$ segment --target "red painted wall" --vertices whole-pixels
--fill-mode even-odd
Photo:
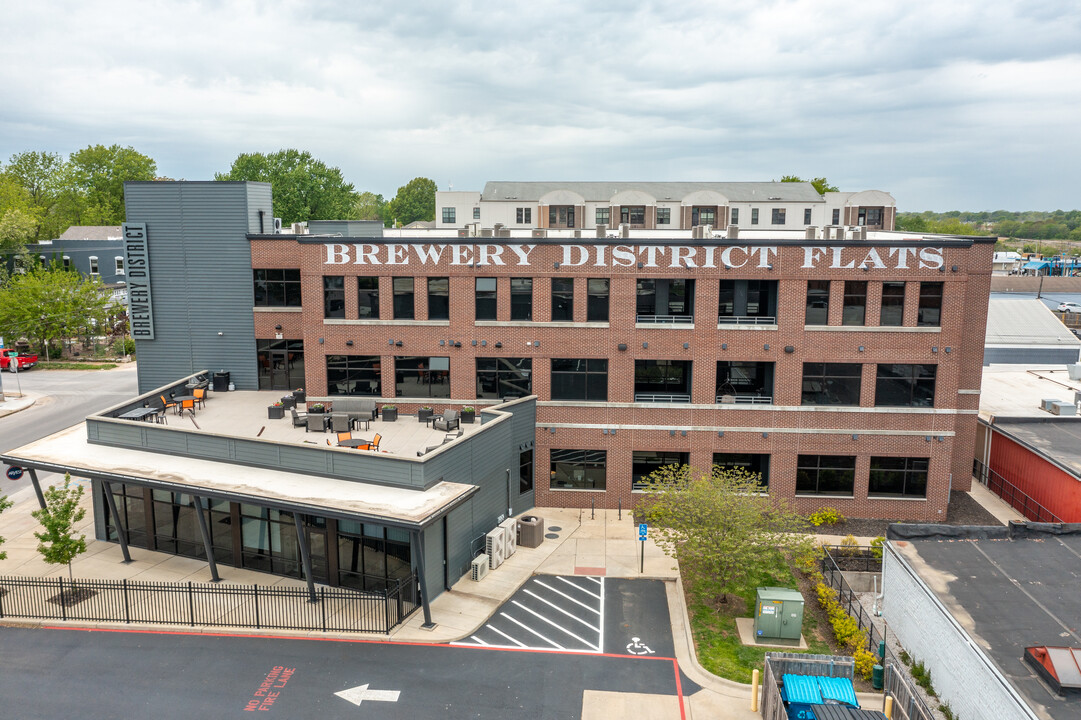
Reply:
[[[1000,475],[1034,500],[1066,522],[1081,522],[1081,481],[1030,450],[995,431],[993,435],[989,464],[992,470]],[[1023,500],[1018,497],[1011,498],[1008,490],[993,487],[995,480],[991,479],[992,488],[1017,509],[1023,510]],[[1026,518],[1043,520],[1047,518],[1037,518],[1033,512],[1025,512]]]

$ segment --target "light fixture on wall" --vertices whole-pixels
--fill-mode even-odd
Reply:
[[[471,346],[477,346],[478,342],[475,339],[471,341]]]
[[[720,438],[723,438],[725,433],[723,432],[725,431],[721,430],[717,432],[717,436]]]
[[[674,437],[676,432],[673,428],[671,431],[670,429],[670,437]]]
[[[789,346],[785,346],[784,351],[786,354],[790,354],[794,353],[795,348],[793,347],[795,346],[787,345]]]
[[[345,344],[348,346],[353,346],[353,340],[347,340]]]
[[[865,350],[865,346],[861,345],[862,346],[858,346],[858,351],[860,352],[864,352]]]
[[[643,349],[648,349],[648,342],[643,342],[642,345]]]
[[[498,348],[502,348],[503,346],[504,345],[500,342],[496,342],[494,346],[494,347]]]
[[[278,324],[276,325],[275,326],[275,330],[279,330],[278,331],[282,330],[282,325]]]
[[[770,350],[770,345],[767,343],[763,345],[763,349],[767,351]]]
[[[395,346],[400,347],[402,347],[403,346],[403,342],[400,340],[398,340],[395,342]]]
[[[939,349],[938,346],[934,346],[931,348],[931,352],[934,353],[938,353]]]
[[[769,437],[769,433],[767,432],[763,432],[762,434],[762,438],[764,439],[768,439]]]
[[[859,439],[859,435],[857,434],[852,434],[852,440],[854,440],[854,441]]]
[[[318,343],[320,344],[324,344],[325,340],[325,338],[321,337],[318,339]]]

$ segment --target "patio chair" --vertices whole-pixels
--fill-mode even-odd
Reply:
[[[361,445],[358,449],[363,450],[378,451],[381,439],[381,434],[377,433],[374,437],[371,443],[365,445]]]
[[[362,419],[371,420],[375,419],[377,415],[377,407],[375,399],[367,398],[362,398],[357,401],[356,406],[352,413]]]
[[[206,390],[201,388],[195,388],[192,393],[195,398],[195,402],[202,408],[205,408]]]
[[[337,432],[337,438],[338,444],[345,440],[349,440],[353,438],[351,432]]]
[[[460,427],[460,420],[458,412],[453,410],[448,410],[444,412],[442,417],[436,418],[433,422],[433,429],[447,432]]]
[[[348,431],[350,428],[351,422],[348,413],[333,413],[330,418],[331,428],[334,432],[342,433]]]
[[[177,403],[166,399],[164,395],[161,395],[160,398],[163,405],[163,410],[175,409],[179,406]]]
[[[156,424],[167,424],[167,407],[158,408],[154,416],[154,420]]]
[[[195,412],[195,400],[183,400],[180,409],[180,413],[182,416],[185,412],[189,412],[194,419]]]
[[[326,432],[326,416],[321,413],[308,413],[306,420],[306,432],[316,431],[321,432]]]
[[[299,413],[294,407],[291,411],[293,427],[306,427],[308,413]]]

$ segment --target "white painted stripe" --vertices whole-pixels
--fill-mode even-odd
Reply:
[[[563,577],[557,575],[557,579],[574,588],[578,590],[599,600],[600,600],[600,596],[576,584],[571,582]]]
[[[601,591],[600,589],[601,597],[600,606],[601,610],[600,619],[600,629],[598,645],[599,647],[599,652],[604,653],[604,613],[605,603],[604,599],[605,593],[605,587],[604,578],[601,578]]]
[[[536,631],[504,612],[501,612],[500,615],[540,638],[546,642],[561,650],[565,650],[566,648]]]
[[[568,612],[562,608],[525,588],[524,592],[545,603],[554,609],[583,624],[590,629],[596,632],[600,632],[600,628],[595,627],[579,617]]]
[[[471,636],[471,639],[477,642],[478,644],[486,646],[490,645],[479,638],[474,635],[475,636]]]
[[[501,635],[517,645],[523,648],[528,647],[514,638],[501,631],[497,628],[490,624],[489,623],[486,627]]]
[[[586,609],[599,615],[601,615],[600,611],[562,592],[557,589],[546,584],[538,580],[536,584],[549,590],[577,604]]]
[[[602,583],[600,579],[596,577],[590,576],[585,576],[585,579],[590,580],[594,582],[599,586],[603,584]]]
[[[511,601],[521,609],[526,611],[557,629],[581,642],[587,646],[596,650],[600,648],[596,646],[545,617],[516,601]]]

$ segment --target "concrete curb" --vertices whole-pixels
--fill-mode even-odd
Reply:
[[[18,400],[20,406],[12,409],[4,408],[0,408],[0,418],[6,417],[20,412],[34,406],[37,402],[40,396],[33,393],[23,393]],[[11,400],[7,400],[5,404],[17,401]]]
[[[750,698],[751,686],[717,676],[702,667],[698,660],[685,596],[680,579],[667,579],[666,586],[670,613],[673,621],[673,636],[677,659],[687,675],[704,688],[729,696]],[[682,632],[676,633],[676,620],[680,624]]]

